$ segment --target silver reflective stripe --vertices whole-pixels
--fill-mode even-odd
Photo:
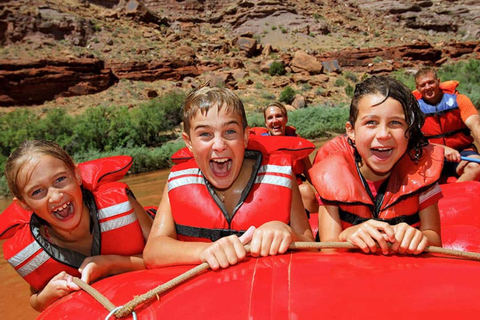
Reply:
[[[41,250],[41,248],[37,242],[33,240],[33,242],[14,256],[8,260],[9,264],[16,268],[35,254],[39,250]],[[23,277],[27,276],[29,274],[49,259],[49,255],[42,250],[39,254],[32,259],[23,266],[16,271]]]
[[[125,201],[125,202],[101,209],[98,210],[98,214],[99,220],[115,216],[122,213],[126,213],[132,210],[132,207],[129,201]]]
[[[25,277],[35,270],[44,263],[50,258],[48,254],[44,251],[42,250],[41,252],[30,261],[16,271],[23,277]]]
[[[292,174],[292,170],[291,166],[287,166],[271,165],[264,165],[259,168],[259,173],[277,173],[281,174],[290,175]]]
[[[256,177],[255,182],[256,184],[260,183],[276,185],[289,188],[291,189],[292,187],[292,179],[287,177],[271,175],[261,175]]]
[[[169,192],[174,189],[178,187],[181,187],[186,185],[195,184],[205,184],[203,176],[186,176],[188,177],[179,178],[168,182],[168,190]]]
[[[27,260],[33,255],[40,249],[41,249],[40,245],[35,241],[33,241],[33,242],[19,252],[11,258],[7,262],[15,268]]]
[[[101,232],[104,232],[112,230],[123,227],[132,223],[136,221],[137,219],[135,212],[132,212],[131,214],[110,220],[102,222],[100,222],[100,226]]]
[[[201,175],[200,169],[198,168],[194,168],[192,169],[188,169],[177,171],[171,172],[169,175],[168,179],[175,178],[182,175]]]

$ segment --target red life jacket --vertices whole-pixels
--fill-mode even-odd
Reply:
[[[172,169],[168,179],[169,196],[172,213],[176,226],[178,239],[189,241],[215,241],[221,237],[233,234],[240,235],[252,225],[257,227],[269,221],[277,220],[288,224],[290,220],[292,193],[292,170],[291,165],[293,160],[299,157],[304,157],[313,151],[315,147],[310,141],[301,138],[290,139],[283,137],[265,137],[251,135],[244,157],[255,159],[254,176],[247,184],[239,202],[231,217],[202,174],[189,150],[184,147],[171,158],[177,164]]]
[[[319,150],[317,162],[309,171],[312,181],[322,200],[339,206],[339,211],[343,229],[363,222],[371,218],[394,224],[405,222],[413,226],[419,226],[420,221],[418,213],[420,193],[436,184],[440,176],[443,165],[443,151],[441,147],[429,145],[423,148],[423,155],[416,165],[406,153],[395,165],[382,191],[377,194],[378,201],[374,201],[365,187],[365,183],[358,172],[354,157],[354,149],[348,144],[346,136],[340,136],[331,140]],[[320,158],[323,154],[325,158]]]
[[[292,168],[297,178],[297,184],[302,184],[305,179],[303,175],[305,170],[305,166],[302,160],[306,157],[297,159],[293,163]],[[258,136],[269,136],[268,129],[263,127],[254,127],[250,129],[250,134]],[[299,136],[296,132],[296,128],[292,126],[286,126],[285,131],[285,137],[294,138]]]
[[[85,162],[79,165],[83,180],[84,197],[83,201],[89,206],[93,229],[92,255],[106,254],[131,255],[141,254],[145,244],[142,230],[135,213],[128,199],[128,186],[120,182],[115,182],[123,177],[132,164],[132,158],[125,156],[117,156]],[[74,276],[79,276],[78,268],[85,258],[83,254],[51,244],[40,235],[40,218],[36,215],[26,211],[14,202],[0,216],[0,238],[4,239],[9,238],[3,245],[4,257],[29,284],[37,290],[42,289],[58,272],[65,271]]]
[[[436,105],[431,105],[424,101],[421,96],[416,95],[421,109],[425,116],[425,122],[422,131],[427,139],[432,143],[441,144],[459,150],[465,149],[472,145],[474,140],[470,133],[470,131],[463,121],[457,101],[457,93],[456,88],[458,85],[458,81],[449,81],[440,83],[440,87],[443,92],[442,100]]]

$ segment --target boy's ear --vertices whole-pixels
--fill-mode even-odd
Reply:
[[[349,138],[354,142],[355,141],[355,137],[354,128],[350,121],[347,121],[345,126],[346,130],[346,133]]]
[[[32,211],[30,207],[26,204],[26,202],[15,197],[13,199],[14,203],[15,202],[24,209],[28,211]]]
[[[182,137],[188,149],[193,152],[193,149],[190,137],[189,136],[186,132],[183,131],[182,133]]]
[[[244,146],[246,149],[248,144],[250,133],[251,128],[248,126],[247,126],[244,131]]]

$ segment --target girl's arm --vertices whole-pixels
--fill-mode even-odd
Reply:
[[[166,184],[162,197],[144,252],[145,265],[149,268],[179,264],[198,264],[206,261],[214,271],[220,267],[224,268],[241,260],[246,257],[246,252],[244,248],[244,244],[250,241],[252,232],[248,232],[243,236],[239,238],[235,236],[224,237],[213,243],[199,242],[185,242],[177,240],[177,236],[168,196],[168,187]]]
[[[145,240],[147,240],[152,227],[153,221],[151,217],[146,213],[143,207],[134,197],[130,192],[128,196],[130,202],[133,208],[142,229],[142,232]]]
[[[304,165],[304,172],[303,172],[305,176],[309,183],[311,183],[311,179],[310,175],[308,171],[312,166],[311,162],[309,157],[308,156],[304,158],[303,157],[302,161]]]

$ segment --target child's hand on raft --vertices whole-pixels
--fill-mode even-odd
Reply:
[[[280,221],[271,221],[264,224],[255,230],[250,246],[250,252],[253,257],[275,255],[278,253],[284,253],[288,250],[289,246],[293,240],[293,232],[290,226]]]
[[[237,263],[246,257],[246,252],[244,245],[250,242],[256,227],[251,227],[240,237],[233,235],[219,239],[208,246],[201,254],[201,261],[207,262],[212,270],[217,270],[220,268],[224,268]]]
[[[405,223],[401,223],[394,226],[393,227],[395,234],[395,241],[392,245],[390,249],[394,252],[402,254],[414,254],[416,255],[422,253],[428,245],[428,239],[423,233],[423,232]]]
[[[111,274],[110,268],[115,260],[115,256],[103,255],[99,255],[95,256],[92,256],[85,258],[82,264],[78,270],[81,274],[81,280],[87,283],[92,283]]]
[[[74,291],[80,290],[80,287],[73,282],[73,277],[64,271],[62,271],[51,279],[47,284],[40,292],[36,293],[36,297],[38,306],[43,306],[45,307],[34,308],[37,310],[42,310],[57,300],[65,296]]]
[[[371,219],[364,222],[358,225],[353,226],[346,229],[340,234],[340,241],[347,241],[355,245],[366,253],[372,252],[373,253],[377,252],[378,247],[385,256],[389,253],[389,247],[387,243],[388,242],[394,243],[396,241],[394,228],[390,225],[388,223]]]

